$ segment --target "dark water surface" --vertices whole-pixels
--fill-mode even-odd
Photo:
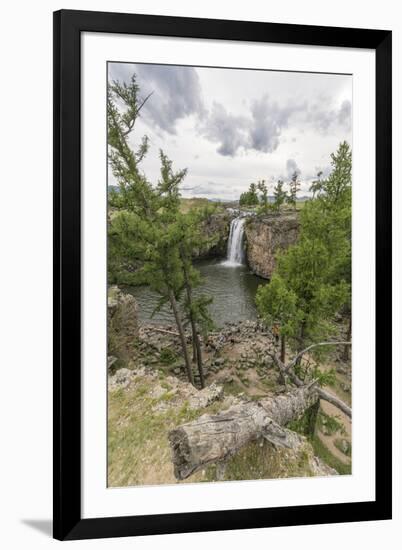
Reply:
[[[234,266],[225,265],[221,260],[210,260],[196,264],[203,278],[203,285],[193,293],[202,293],[212,296],[214,300],[210,307],[212,317],[217,327],[221,327],[225,322],[256,319],[257,315],[254,301],[257,287],[265,281],[251,273],[248,267],[244,265]],[[131,287],[127,289],[138,301],[140,319],[150,321],[169,323],[175,322],[168,305],[167,305],[151,319],[151,315],[157,303],[158,295],[147,286]]]

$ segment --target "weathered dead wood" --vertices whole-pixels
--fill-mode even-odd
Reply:
[[[327,391],[322,388],[317,388],[318,393],[320,398],[332,404],[347,415],[351,420],[352,416],[352,410],[349,406],[336,396]]]
[[[298,434],[283,427],[288,423],[301,417],[307,409],[314,405],[318,400],[317,384],[313,383],[296,389],[286,394],[274,397],[266,398],[258,402],[249,402],[236,405],[216,415],[204,415],[195,421],[183,425],[170,431],[169,439],[173,454],[174,472],[177,479],[185,479],[199,469],[210,463],[218,463],[226,460],[233,455],[246,444],[259,438],[263,437],[275,445],[290,448],[297,448],[303,440]]]
[[[180,337],[180,334],[177,332],[169,330],[163,329],[156,327],[152,327],[152,331],[160,332],[160,333],[172,335],[178,337]]]
[[[310,345],[295,356],[292,361],[286,365],[282,362],[278,354],[267,351],[268,354],[274,361],[282,375],[287,375],[297,387],[303,387],[304,383],[296,374],[293,370],[298,360],[308,351],[313,348],[318,346],[335,345],[351,345],[351,342],[323,342]],[[327,391],[322,388],[318,387],[317,391],[321,399],[329,402],[338,408],[350,418],[352,418],[352,410],[349,406],[336,396]]]

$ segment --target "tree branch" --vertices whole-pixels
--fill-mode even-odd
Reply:
[[[152,96],[154,92],[150,92],[146,98],[145,98],[137,109],[136,112],[137,117],[139,113],[142,108],[145,104],[148,99]]]
[[[346,341],[326,341],[328,342],[323,342],[312,344],[297,354],[289,364],[286,368],[289,369],[294,367],[302,356],[310,350],[316,347],[322,346],[335,345],[350,345],[353,343]]]

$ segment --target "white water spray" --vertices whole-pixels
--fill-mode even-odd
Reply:
[[[230,231],[229,235],[227,251],[227,259],[223,263],[224,265],[229,266],[238,266],[244,264],[244,247],[243,243],[244,239],[244,229],[245,217],[239,217],[232,220],[230,227]]]

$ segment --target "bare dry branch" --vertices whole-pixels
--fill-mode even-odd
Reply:
[[[300,358],[306,353],[315,347],[333,345],[350,345],[353,343],[349,341],[328,341],[326,342],[321,342],[313,344],[312,344],[297,354],[293,359],[288,365],[286,368],[289,369],[293,368],[297,363]]]
[[[351,345],[351,342],[323,342],[321,343],[313,344],[300,352],[300,353],[296,355],[288,365],[284,364],[276,353],[268,351],[268,355],[273,359],[281,373],[285,376],[287,375],[297,387],[303,387],[304,383],[293,370],[298,358],[314,347],[322,345]],[[350,418],[352,418],[352,411],[349,406],[336,396],[321,388],[317,388],[320,398],[332,404],[338,408]]]

